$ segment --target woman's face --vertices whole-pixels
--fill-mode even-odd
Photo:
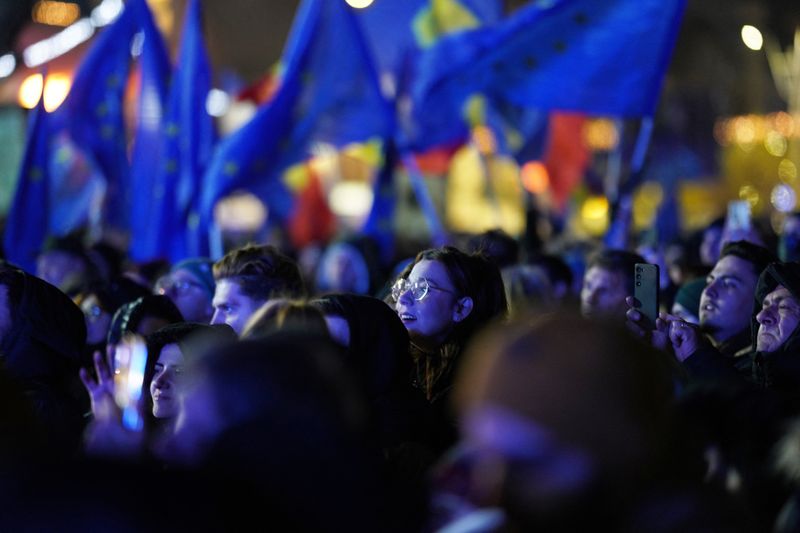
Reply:
[[[395,310],[408,331],[411,341],[423,349],[430,350],[438,349],[452,329],[457,319],[458,295],[443,264],[432,260],[421,260],[412,269],[407,279],[409,285],[397,294]],[[425,283],[427,280],[428,290],[420,299],[415,298],[411,287]]]
[[[172,418],[178,415],[179,403],[177,385],[177,380],[183,366],[183,356],[179,346],[175,344],[167,344],[162,348],[155,366],[153,378],[150,384],[150,391],[153,403],[153,416],[157,418]]]

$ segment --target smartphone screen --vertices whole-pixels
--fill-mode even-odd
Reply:
[[[727,229],[730,231],[749,231],[751,223],[751,210],[749,202],[743,200],[729,201],[726,221]]]
[[[659,265],[643,263],[636,263],[635,268],[634,305],[642,314],[649,328],[654,329],[659,310]]]
[[[140,336],[126,336],[117,346],[114,357],[115,367],[114,379],[115,383],[115,400],[122,412],[122,422],[124,427],[131,430],[138,431],[143,428],[143,420],[139,409],[143,391],[143,386],[147,352],[146,344]]]

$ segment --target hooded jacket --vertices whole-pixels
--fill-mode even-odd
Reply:
[[[759,324],[754,318],[752,322],[753,357],[753,379],[760,386],[777,390],[778,392],[798,395],[797,391],[800,384],[800,327],[795,329],[782,345],[775,352],[765,353],[757,351],[757,336]],[[759,278],[756,290],[756,300],[760,309],[766,296],[780,285],[784,286],[800,303],[800,262],[787,262],[785,263],[773,263],[766,268]]]
[[[79,364],[86,337],[84,317],[80,309],[61,291],[44,281],[20,270],[11,269],[3,271],[3,279],[9,286],[9,308],[11,316],[11,325],[0,341],[0,363],[9,377],[21,387],[30,401],[39,420],[57,440],[66,439],[75,445],[82,429],[82,414],[86,397],[82,392],[77,376]]]

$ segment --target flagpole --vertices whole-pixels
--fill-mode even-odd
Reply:
[[[640,176],[652,136],[654,117],[648,114],[642,118],[630,163],[626,191],[624,195],[620,193],[620,178],[622,174],[622,128],[620,128],[620,141],[617,150],[614,155],[617,160],[614,165],[618,167],[614,169],[612,175],[616,177],[613,190],[609,186],[608,172],[607,175],[606,192],[609,202],[613,207],[611,224],[604,240],[605,245],[610,248],[626,248],[631,223],[632,209],[632,187]]]
[[[447,241],[446,234],[435,206],[422,176],[422,174],[412,154],[407,152],[401,157],[408,172],[409,178],[411,185],[421,209],[430,229],[433,243],[437,246],[443,246]]]

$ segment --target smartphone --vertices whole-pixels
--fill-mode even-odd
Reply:
[[[655,322],[658,316],[659,310],[659,268],[657,264],[640,263],[636,263],[635,266],[634,306],[639,310],[642,315],[647,327],[651,330],[655,328]]]
[[[147,348],[144,339],[137,335],[128,335],[117,345],[114,355],[114,398],[122,413],[122,423],[125,428],[135,431],[142,430],[144,422],[140,412],[140,406],[143,390],[145,368],[147,357]]]
[[[726,226],[729,231],[749,231],[751,224],[751,213],[750,202],[743,200],[738,200],[729,202],[726,220]]]

